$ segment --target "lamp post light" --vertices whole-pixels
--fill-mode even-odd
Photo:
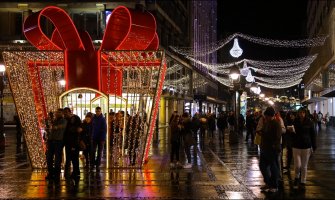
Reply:
[[[234,132],[237,133],[238,131],[239,126],[238,122],[240,113],[240,97],[241,93],[240,86],[239,81],[240,83],[240,70],[238,66],[236,65],[235,65],[231,68],[229,76],[233,84],[234,90],[234,100],[235,118],[235,123]],[[230,135],[229,138],[230,142],[238,142],[238,138],[237,135]]]
[[[2,64],[0,64],[0,106],[1,110],[0,115],[0,148],[3,149],[5,148],[5,142],[4,125],[3,108],[3,100],[4,94],[3,96],[4,86],[4,80],[5,66]]]

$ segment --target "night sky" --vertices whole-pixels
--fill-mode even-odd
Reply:
[[[266,1],[254,0],[218,0],[218,40],[225,38],[230,35],[237,32],[263,38],[270,39],[286,40],[303,39],[307,39],[306,30],[306,20],[307,0],[270,0]],[[220,50],[221,58],[222,58],[221,63],[232,62],[246,58],[256,60],[275,60],[290,59],[305,56],[307,55],[306,48],[282,48],[259,45],[240,38],[239,43],[244,52],[243,52],[242,56],[237,59],[230,56],[229,51],[234,43],[232,42],[228,43],[225,47]],[[280,95],[285,94],[290,90],[286,89],[278,89],[274,90],[262,87],[261,86],[263,92],[275,96],[276,94]]]
[[[284,39],[288,40],[297,39],[304,39],[308,37],[305,33],[306,21],[306,13],[307,1],[297,0],[273,0],[269,1],[245,0],[218,0],[218,19],[219,39],[224,38],[233,33],[238,32],[264,38],[275,39]],[[290,58],[294,58],[305,54],[305,49],[293,49],[285,48],[267,47],[246,41],[242,39],[239,42],[241,47],[244,51],[242,58],[265,60],[274,60]],[[220,53],[227,54],[233,43],[231,43],[224,52]],[[230,58],[225,56],[228,60]]]

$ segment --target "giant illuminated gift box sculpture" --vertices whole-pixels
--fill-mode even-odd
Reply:
[[[45,146],[42,138],[45,126],[45,121],[48,112],[56,110],[59,106],[59,97],[68,91],[79,88],[97,91],[97,95],[104,95],[108,97],[108,107],[113,109],[112,98],[116,101],[121,99],[123,103],[120,107],[131,111],[130,117],[124,117],[117,122],[124,127],[122,132],[112,134],[107,142],[114,141],[113,147],[107,160],[112,157],[112,165],[126,167],[131,165],[133,159],[137,166],[142,166],[148,157],[150,145],[155,126],[159,103],[166,70],[164,53],[158,50],[159,40],[157,35],[155,18],[149,12],[137,11],[121,6],[114,9],[108,22],[100,48],[97,52],[87,31],[78,33],[71,19],[65,11],[57,7],[51,6],[31,15],[25,20],[23,30],[28,41],[36,47],[39,51],[8,51],[3,53],[7,73],[18,114],[25,132],[25,137],[30,158],[33,168],[45,168]],[[50,40],[41,29],[40,23],[42,17],[50,20],[55,27]],[[66,83],[65,89],[57,82],[64,76]],[[128,162],[121,160],[125,158],[124,152],[128,152]],[[113,131],[113,126],[109,130]]]

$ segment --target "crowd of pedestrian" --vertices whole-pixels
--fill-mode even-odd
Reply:
[[[46,152],[48,173],[46,179],[53,181],[57,184],[59,184],[60,180],[62,157],[63,148],[65,148],[65,170],[64,172],[65,178],[77,181],[80,179],[79,156],[79,151],[83,151],[86,163],[85,168],[96,168],[97,172],[100,170],[101,158],[104,145],[106,138],[107,129],[106,121],[101,113],[101,108],[97,106],[95,110],[96,114],[87,113],[83,122],[77,115],[73,114],[70,108],[66,107],[63,109],[59,109],[54,113],[50,112],[45,121],[46,134],[45,134],[44,139],[46,142],[47,151]]]
[[[306,181],[308,161],[311,155],[316,149],[316,133],[319,128],[319,119],[324,117],[319,114],[315,116],[306,109],[301,107],[297,112],[276,112],[273,107],[268,107],[264,112],[260,111],[255,112],[247,111],[245,121],[241,115],[236,123],[234,112],[222,112],[217,116],[212,113],[203,114],[197,113],[191,119],[188,113],[185,113],[181,116],[175,111],[170,119],[171,141],[171,148],[170,167],[181,167],[188,168],[192,167],[191,162],[190,147],[199,141],[200,148],[203,146],[206,136],[209,142],[208,145],[212,145],[217,133],[218,141],[220,144],[224,142],[226,128],[231,132],[241,132],[246,128],[245,142],[255,145],[257,134],[261,140],[258,143],[260,151],[260,159],[259,166],[264,179],[265,185],[260,189],[265,192],[277,192],[280,187],[282,178],[282,172],[289,174],[293,160],[294,166],[294,188],[304,190]],[[179,150],[183,146],[186,157],[184,166],[181,164]],[[240,126],[235,126],[237,122]]]
[[[217,115],[210,112],[205,114],[197,113],[192,117],[186,112],[180,116],[176,110],[169,119],[171,152],[170,157],[170,168],[192,168],[192,162],[191,151],[196,152],[197,141],[202,149],[206,136],[209,147],[217,139],[220,144],[224,144],[226,128],[231,132],[242,132],[246,128],[245,142],[259,145],[260,153],[259,167],[263,176],[265,185],[260,189],[265,192],[276,192],[280,188],[281,172],[289,173],[293,160],[294,166],[294,188],[304,190],[307,177],[307,167],[310,156],[316,149],[316,133],[320,129],[319,120],[325,119],[321,112],[310,114],[307,109],[301,108],[296,112],[276,112],[273,107],[268,107],[264,112],[260,111],[256,112],[247,111],[245,121],[243,116],[238,116],[237,122],[233,112],[222,112]],[[45,121],[46,133],[44,137],[47,149],[46,153],[48,172],[46,179],[59,183],[60,179],[62,156],[63,148],[65,148],[65,178],[79,180],[80,176],[79,159],[79,151],[83,151],[85,159],[85,169],[100,171],[101,160],[106,140],[107,124],[100,107],[96,107],[95,114],[88,112],[82,122],[77,115],[74,115],[69,107],[49,113]],[[116,114],[110,113],[109,122],[112,149],[116,136],[125,128],[129,135],[125,142],[131,166],[136,164],[136,154],[140,135],[142,124],[147,120],[138,114],[131,116],[121,111]],[[180,149],[185,153],[185,162],[181,162]],[[285,162],[283,162],[283,152],[285,152]],[[121,123],[126,117],[127,123]],[[128,137],[135,138],[131,141]],[[261,139],[256,142],[257,137]]]
[[[261,119],[257,124],[256,133],[261,136],[260,151],[260,169],[264,179],[265,185],[260,189],[265,192],[277,192],[280,187],[282,168],[284,173],[290,173],[291,162],[293,158],[294,168],[294,177],[293,188],[298,189],[305,190],[305,185],[306,183],[308,162],[311,155],[316,149],[316,131],[315,124],[319,122],[310,114],[308,110],[304,108],[300,108],[297,113],[293,112],[287,112],[285,118],[281,117],[280,112],[275,112],[274,108],[268,107],[265,111]],[[283,148],[286,149],[286,163],[281,162],[283,158]]]

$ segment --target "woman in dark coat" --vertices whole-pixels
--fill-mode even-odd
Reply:
[[[305,186],[307,174],[307,169],[309,158],[312,152],[316,150],[316,136],[314,127],[313,123],[307,116],[307,112],[304,108],[300,108],[298,112],[298,118],[294,122],[292,127],[288,127],[289,130],[295,133],[293,136],[293,141],[292,145],[293,149],[293,153],[295,172],[295,177],[294,188],[300,187],[301,189],[305,189]],[[298,183],[300,178],[300,184]]]
[[[192,147],[195,143],[195,141],[193,137],[192,136],[192,122],[190,118],[188,113],[187,112],[182,115],[182,120],[181,133],[183,137],[184,146],[184,150],[186,154],[187,158],[187,163],[185,163],[184,168],[190,168],[192,167],[191,160],[191,145]]]
[[[171,130],[171,135],[170,139],[171,145],[170,164],[170,167],[178,167],[179,163],[179,158],[180,140],[180,131],[181,133],[180,116],[178,115],[176,115],[173,119],[170,124]],[[174,162],[174,158],[176,158],[176,163]]]

